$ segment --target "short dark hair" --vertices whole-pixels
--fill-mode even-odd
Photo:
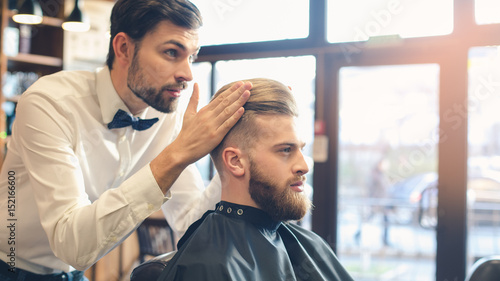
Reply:
[[[194,4],[187,0],[118,0],[113,7],[110,20],[111,22],[109,50],[106,63],[111,70],[114,61],[115,55],[112,43],[116,35],[120,32],[124,32],[134,40],[139,43],[147,33],[153,31],[160,22],[167,20],[178,26],[191,29],[199,29],[202,25],[202,18],[199,10]]]

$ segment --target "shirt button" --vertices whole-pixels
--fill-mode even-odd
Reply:
[[[122,143],[126,140],[126,136],[122,136],[121,138],[120,136],[119,142]]]
[[[115,236],[111,236],[110,238],[111,242],[117,242],[117,237]]]
[[[148,210],[151,211],[154,209],[154,205],[150,203],[148,203]]]

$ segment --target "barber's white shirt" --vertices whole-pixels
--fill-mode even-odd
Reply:
[[[149,107],[137,117],[146,119],[158,117],[159,121],[148,130],[136,131],[129,127],[110,130],[106,127],[118,109],[129,111],[114,89],[108,68],[104,67],[94,72],[62,72],[41,78],[23,94],[19,102],[12,135],[0,177],[0,259],[10,263],[14,260],[16,267],[42,274],[88,268],[128,236],[146,218],[162,206],[168,222],[179,236],[208,209],[212,209],[220,199],[220,183],[217,178],[205,190],[199,171],[192,165],[185,170],[165,197],[159,188],[148,164],[157,155],[177,136],[182,124],[182,112],[163,114]]]

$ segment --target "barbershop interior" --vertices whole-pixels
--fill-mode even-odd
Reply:
[[[291,88],[299,107],[300,133],[306,143],[303,152],[309,165],[306,189],[315,207],[298,224],[324,238],[355,281],[453,281],[500,280],[500,116],[495,114],[500,110],[500,2],[492,0],[251,0],[191,0],[201,12],[203,21],[199,37],[201,48],[192,67],[193,79],[180,98],[180,110],[187,106],[194,82],[199,83],[201,108],[218,89],[231,81],[262,77],[278,80]],[[18,100],[24,91],[39,78],[63,70],[94,70],[105,65],[109,47],[109,26],[114,0],[2,0],[0,69],[2,108],[0,130],[0,146],[9,142]],[[175,250],[178,238],[172,231],[160,210],[148,218],[123,242],[84,272],[89,281],[127,281],[133,269],[150,258]],[[13,19],[22,12],[23,1],[42,8],[41,23],[19,23]],[[195,163],[207,184],[215,174],[215,169],[208,155]],[[492,279],[475,279],[474,272],[485,268],[497,276]],[[74,25],[64,25],[71,19]]]

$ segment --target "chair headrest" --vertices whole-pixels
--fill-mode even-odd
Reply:
[[[490,256],[482,258],[475,262],[470,270],[470,274],[467,276],[466,281],[496,281],[500,280],[500,255],[496,255],[494,256]]]
[[[146,281],[157,280],[168,263],[170,261],[177,251],[173,251],[157,256],[141,264],[135,268],[132,272],[130,277],[130,281]]]

